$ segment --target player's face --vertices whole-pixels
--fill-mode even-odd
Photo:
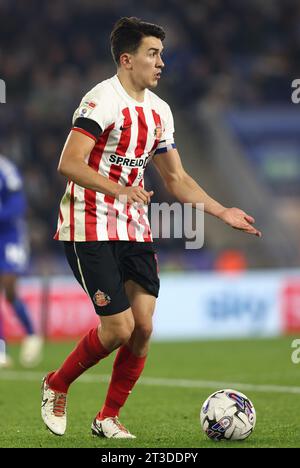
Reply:
[[[149,36],[151,37],[144,37],[136,53],[131,56],[132,74],[135,82],[142,88],[155,88],[159,81],[164,63],[161,56],[162,55],[163,47],[161,40],[155,37]]]

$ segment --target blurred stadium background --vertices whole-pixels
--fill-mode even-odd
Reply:
[[[146,0],[142,2],[130,0],[54,0],[50,2],[33,0],[0,0],[0,76],[7,84],[7,104],[0,104],[0,151],[16,162],[24,175],[29,206],[28,217],[31,251],[31,261],[27,276],[22,283],[22,291],[42,332],[50,338],[73,338],[87,329],[94,321],[92,309],[70,274],[60,244],[51,239],[56,229],[58,206],[66,181],[56,171],[59,155],[71,125],[71,117],[83,94],[94,85],[116,73],[109,49],[109,34],[113,24],[120,16],[136,16],[162,25],[166,30],[164,61],[166,66],[157,94],[170,103],[175,119],[176,143],[186,168],[206,191],[225,205],[243,208],[255,217],[257,226],[264,233],[261,240],[233,230],[207,215],[205,219],[205,244],[201,250],[185,250],[185,239],[157,240],[162,283],[161,295],[156,312],[155,339],[182,339],[276,336],[300,332],[300,132],[300,107],[291,102],[292,80],[300,78],[299,61],[300,39],[300,6],[298,0],[201,0],[164,0]],[[148,167],[145,187],[155,189],[154,202],[173,201],[165,191],[154,168]],[[21,336],[21,331],[7,307],[3,304],[8,334],[12,340]]]

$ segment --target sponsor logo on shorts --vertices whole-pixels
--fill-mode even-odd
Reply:
[[[111,300],[110,296],[103,292],[99,290],[97,290],[93,297],[93,300],[96,305],[100,307],[103,307],[107,305],[111,302]]]

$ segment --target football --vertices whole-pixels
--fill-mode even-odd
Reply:
[[[253,405],[247,396],[240,392],[230,389],[224,389],[214,393],[207,398],[202,407],[200,413],[200,417],[201,427],[208,437],[216,441],[224,440],[241,440],[245,439],[253,432],[256,422],[256,413]]]

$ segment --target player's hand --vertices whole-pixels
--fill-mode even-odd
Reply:
[[[151,200],[151,198],[154,193],[153,191],[147,191],[141,187],[139,186],[132,186],[130,187],[121,187],[116,197],[117,198],[122,201],[124,201],[124,197],[127,197],[126,203],[132,204],[135,203],[149,204]]]
[[[255,219],[246,213],[242,210],[237,208],[226,208],[219,216],[224,222],[236,229],[243,231],[247,233],[256,235],[258,237],[262,237],[262,233],[252,225],[255,223]]]

